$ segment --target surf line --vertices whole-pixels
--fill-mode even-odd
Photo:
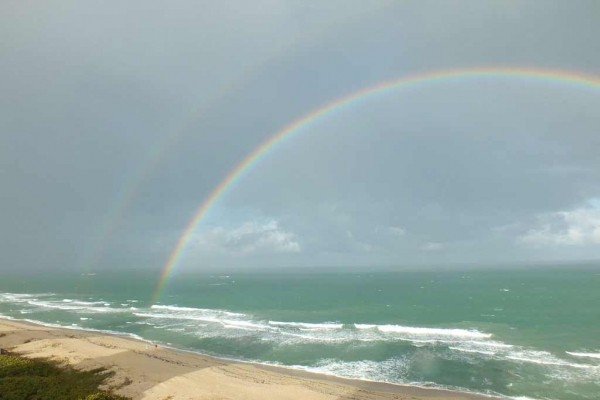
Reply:
[[[239,181],[268,153],[275,150],[278,144],[285,140],[290,139],[332,113],[357,104],[363,101],[398,90],[426,84],[487,78],[488,79],[525,79],[533,82],[538,81],[553,83],[561,83],[584,89],[600,89],[600,77],[576,71],[527,67],[475,67],[467,68],[436,70],[402,77],[377,83],[336,99],[294,120],[272,135],[249,153],[246,157],[229,172],[196,209],[187,225],[181,233],[162,269],[152,299],[153,304],[158,300],[165,285],[170,275],[182,258],[189,241],[198,226],[214,204],[233,186]]]

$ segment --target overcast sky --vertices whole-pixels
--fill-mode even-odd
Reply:
[[[435,70],[489,66],[520,66],[567,70],[600,76],[600,4],[595,1],[463,1],[191,1],[3,1],[0,8],[0,270],[70,268],[87,271],[110,267],[161,268],[196,208],[246,155],[289,122],[335,99],[385,80]],[[477,264],[600,259],[600,88],[584,88],[565,84],[504,77],[435,82],[372,97],[323,118],[266,155],[216,203],[194,233],[179,269],[333,266],[402,266],[457,263]]]

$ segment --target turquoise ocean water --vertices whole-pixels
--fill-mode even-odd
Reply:
[[[0,282],[0,315],[62,326],[124,333],[180,348],[230,358],[287,366],[346,377],[388,382],[447,388],[526,399],[600,399],[600,266],[578,266],[476,271],[284,273],[271,272],[183,274],[173,278],[157,304],[150,303],[158,274],[145,271],[12,275],[4,273]]]

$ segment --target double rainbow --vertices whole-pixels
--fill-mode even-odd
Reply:
[[[515,78],[566,84],[585,89],[600,89],[600,77],[574,71],[517,67],[480,67],[459,69],[440,70],[402,77],[382,82],[365,88],[330,102],[308,113],[293,121],[271,136],[248,154],[243,160],[232,169],[195,211],[190,221],[180,235],[176,244],[164,265],[153,296],[153,302],[157,301],[170,275],[183,256],[189,241],[193,233],[215,203],[238,181],[269,152],[274,150],[284,139],[290,138],[324,118],[331,113],[365,100],[397,90],[425,84],[432,84],[444,81],[484,78]]]

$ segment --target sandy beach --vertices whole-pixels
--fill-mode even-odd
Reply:
[[[337,378],[325,375],[248,363],[236,362],[154,345],[135,339],[95,332],[50,327],[19,321],[0,319],[0,348],[12,351],[31,358],[48,358],[61,361],[80,369],[104,367],[115,372],[107,387],[119,394],[138,399],[223,399],[284,399],[327,400],[340,399],[373,400],[396,399],[424,400],[428,399],[458,400],[490,398],[457,392]]]

